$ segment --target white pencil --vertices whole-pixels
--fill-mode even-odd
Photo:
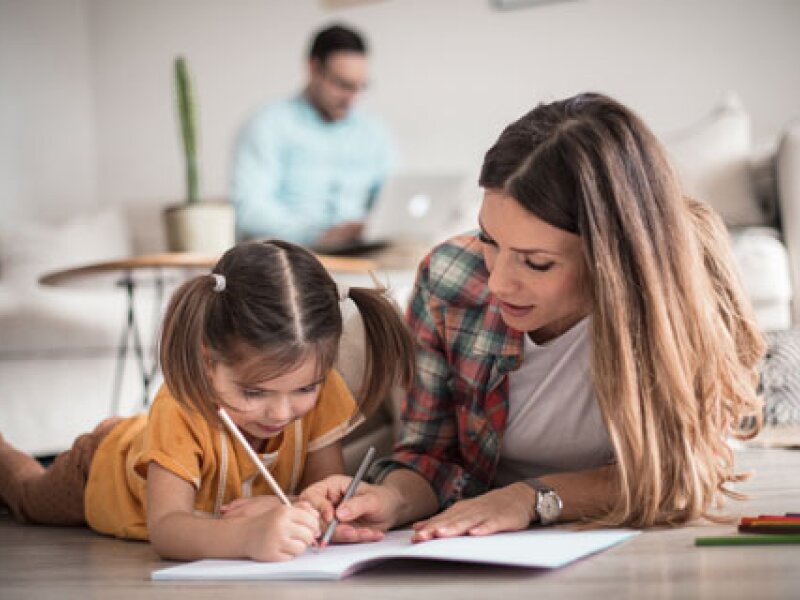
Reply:
[[[226,412],[221,406],[218,410],[218,414],[234,437],[239,441],[246,451],[248,455],[264,477],[280,500],[287,506],[291,506],[291,503],[278,484],[259,458],[255,452]]]

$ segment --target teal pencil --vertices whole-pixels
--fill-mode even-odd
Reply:
[[[770,545],[793,544],[800,544],[800,534],[771,534],[761,535],[745,534],[745,535],[710,537],[699,537],[695,539],[695,546],[717,546],[740,545]]]

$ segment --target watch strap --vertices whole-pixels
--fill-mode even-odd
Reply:
[[[536,478],[526,478],[524,482],[538,492],[550,492],[555,490],[540,480]]]

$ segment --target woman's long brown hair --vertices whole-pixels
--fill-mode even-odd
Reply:
[[[159,354],[166,385],[180,403],[202,413],[210,421],[217,423],[216,408],[220,402],[208,374],[209,360],[242,366],[254,383],[292,370],[309,357],[315,358],[321,376],[333,366],[342,332],[342,317],[338,286],[314,255],[301,247],[287,242],[273,241],[240,243],[226,252],[211,272],[225,277],[225,290],[214,291],[215,279],[208,275],[198,276],[184,283],[172,296],[163,321]],[[361,414],[368,415],[387,396],[393,384],[408,386],[413,379],[414,362],[413,343],[404,320],[382,289],[351,288],[349,294],[359,311],[365,325],[366,366],[361,387],[357,394]]]
[[[708,207],[682,197],[680,185],[656,137],[636,115],[616,101],[599,94],[586,94],[540,106],[507,127],[486,155],[480,179],[481,186],[506,192],[538,218],[581,237],[593,301],[592,364],[595,392],[616,456],[618,500],[602,514],[588,516],[591,523],[641,527],[685,522],[701,517],[720,518],[714,511],[724,495],[737,496],[726,484],[743,479],[734,472],[733,453],[725,438],[753,436],[760,426],[761,402],[757,394],[757,365],[765,346],[754,322],[751,308],[738,283],[721,222]]]

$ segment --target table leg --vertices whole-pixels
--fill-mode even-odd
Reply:
[[[126,319],[118,348],[116,369],[113,390],[111,414],[115,416],[119,414],[121,391],[128,350],[132,342],[142,383],[143,392],[142,407],[145,408],[149,405],[150,387],[158,371],[158,363],[157,356],[151,356],[151,362],[148,366],[135,312],[135,282],[132,277],[128,276],[117,283],[126,289],[127,302]],[[158,323],[163,299],[164,279],[160,272],[155,281],[154,323]]]
[[[135,321],[134,306],[134,282],[130,276],[118,282],[118,284],[126,289],[127,304],[126,317],[117,353],[117,360],[115,377],[113,387],[111,411],[111,416],[117,416],[119,412],[120,404],[121,389],[129,344],[129,337]]]

